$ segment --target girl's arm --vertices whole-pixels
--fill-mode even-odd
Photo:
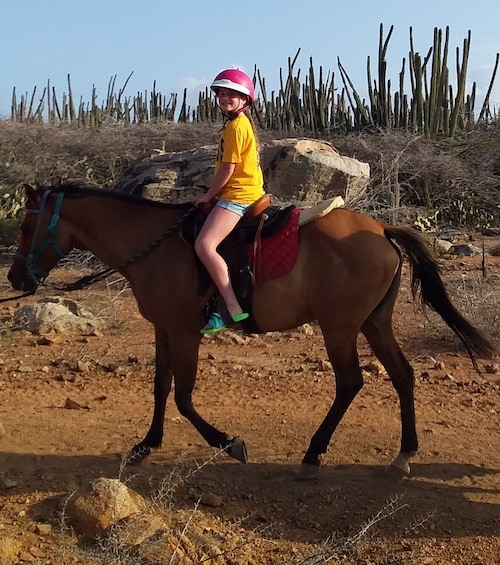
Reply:
[[[236,165],[235,163],[222,162],[220,165],[208,191],[195,197],[193,202],[196,206],[204,202],[210,202],[221,190],[229,180],[234,172]]]

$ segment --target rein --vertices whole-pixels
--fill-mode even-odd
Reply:
[[[26,292],[19,295],[11,297],[5,298],[0,299],[0,303],[16,300],[30,296],[34,294],[34,292]]]
[[[60,291],[71,291],[80,290],[93,284],[102,281],[110,275],[125,268],[148,253],[161,243],[169,234],[175,231],[179,231],[184,221],[199,211],[196,206],[193,206],[173,224],[165,229],[159,236],[143,249],[118,266],[106,268],[95,274],[85,276],[72,283],[56,288]]]

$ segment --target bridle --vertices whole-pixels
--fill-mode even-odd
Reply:
[[[36,214],[37,216],[34,233],[32,239],[29,251],[27,255],[21,254],[18,250],[14,257],[26,263],[26,272],[29,279],[38,282],[43,282],[48,275],[48,272],[44,271],[37,265],[37,261],[41,256],[49,247],[53,247],[59,258],[63,258],[67,255],[60,246],[56,238],[57,227],[60,218],[59,214],[64,196],[64,192],[59,192],[57,196],[51,219],[47,230],[49,237],[42,242],[38,247],[36,245],[41,227],[42,218],[45,211],[47,200],[51,192],[50,190],[45,190],[42,196],[39,209],[26,208],[25,212],[31,214]]]

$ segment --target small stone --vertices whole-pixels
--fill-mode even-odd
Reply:
[[[36,341],[37,345],[46,346],[50,346],[54,344],[56,340],[47,336],[40,336]]]
[[[314,335],[314,328],[309,324],[303,324],[305,325],[301,326],[301,330],[304,335],[310,336]]]
[[[18,483],[14,480],[7,477],[1,477],[0,475],[0,490],[2,489],[7,490],[15,487]]]
[[[88,363],[83,362],[78,360],[76,368],[78,372],[83,373],[89,373],[90,369]]]
[[[332,366],[330,361],[322,359],[320,359],[318,363],[317,371],[326,372],[332,371]]]
[[[82,409],[87,407],[84,406],[69,398],[67,398],[65,402],[64,407],[65,409],[74,410]]]
[[[201,498],[200,503],[207,506],[214,507],[220,507],[222,504],[222,497],[219,495],[209,492],[211,493],[204,493]]]
[[[32,556],[36,558],[40,558],[43,557],[45,552],[40,548],[35,546],[33,546],[29,548],[29,552]]]
[[[52,526],[51,524],[43,523],[38,523],[36,526],[35,531],[37,534],[45,536],[50,535],[52,532]]]
[[[370,373],[375,375],[378,376],[382,376],[386,375],[386,373],[385,369],[381,363],[377,358],[366,365],[363,369]]]

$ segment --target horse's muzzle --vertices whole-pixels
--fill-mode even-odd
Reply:
[[[15,290],[20,291],[34,293],[38,286],[38,281],[34,278],[28,276],[26,270],[23,268],[17,268],[13,265],[9,271],[7,277],[12,286]]]

